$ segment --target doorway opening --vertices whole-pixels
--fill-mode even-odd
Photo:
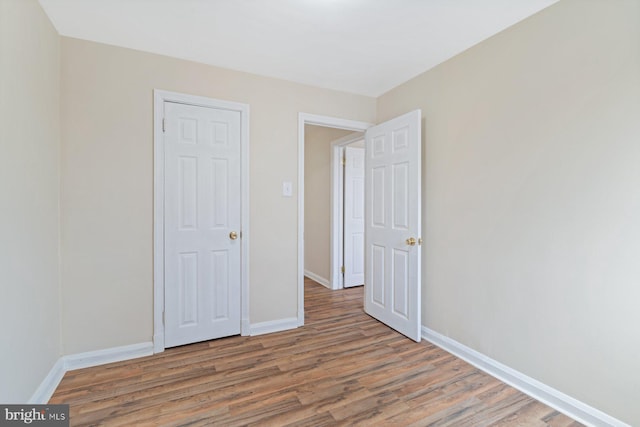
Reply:
[[[331,238],[335,227],[331,223],[332,210],[331,203],[336,183],[331,183],[331,179],[333,167],[331,163],[335,155],[332,143],[347,145],[349,141],[356,142],[372,124],[368,123],[323,116],[299,113],[298,162],[298,326],[304,325],[304,280],[305,272],[312,279],[329,288],[337,289],[342,287],[342,280],[334,280],[335,263],[342,267],[339,255],[330,250],[334,243]],[[314,154],[317,148],[321,151],[324,147],[324,168],[318,168],[318,175],[308,174],[305,165],[306,154]],[[307,248],[311,254],[311,258],[307,263],[305,256],[306,234],[309,234],[309,242],[313,241],[319,229],[313,226],[323,222],[324,237],[320,239],[325,248]],[[323,175],[325,179],[324,194],[308,194],[305,199],[305,179],[313,182],[317,179],[321,180]],[[317,215],[316,209],[324,211],[324,215]],[[308,147],[306,143],[307,136],[311,136]],[[310,219],[308,228],[305,219]],[[319,160],[316,156],[308,156]],[[310,217],[305,214],[310,212]]]
[[[364,133],[305,124],[305,244],[304,275],[330,289],[340,289],[364,284]]]
[[[364,228],[366,261],[364,312],[416,341],[421,339],[421,217],[421,110],[415,110],[374,126],[346,120],[299,113],[298,214],[298,326],[304,326],[305,195],[305,125],[316,125],[360,132],[365,131],[366,143],[364,169],[365,216],[367,220]]]

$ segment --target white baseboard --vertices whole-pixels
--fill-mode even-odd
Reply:
[[[304,270],[304,276],[305,276],[328,288],[332,289],[331,285],[329,280],[314,273],[308,270]]]
[[[462,359],[481,370],[543,403],[588,426],[601,427],[630,427],[629,425],[607,414],[557,390],[505,365],[450,338],[423,326],[422,331],[422,337],[426,340]]]
[[[153,354],[153,343],[149,342],[136,344],[64,356],[58,359],[48,374],[37,389],[29,401],[32,404],[46,404],[52,396],[66,372],[72,370],[101,365],[119,361],[128,360]]]
[[[52,396],[63,377],[66,371],[63,358],[59,358],[29,400],[28,404],[46,404]]]
[[[117,347],[65,356],[64,357],[66,371],[95,366],[152,355],[154,350],[153,343],[149,342]]]
[[[532,397],[588,426],[601,427],[630,427],[629,425],[607,414],[505,365],[454,340],[423,326],[422,337],[432,343]],[[29,400],[30,404],[46,404],[49,400],[67,371],[152,355],[154,351],[153,342],[136,344],[64,356],[58,360]],[[298,318],[287,318],[278,320],[252,324],[249,332],[253,336],[298,328]]]
[[[294,317],[295,318],[288,318],[271,321],[256,323],[251,325],[250,330],[250,335],[253,336],[283,331],[298,328],[298,319]]]

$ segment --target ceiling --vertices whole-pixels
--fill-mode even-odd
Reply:
[[[61,35],[140,50],[311,85],[376,97],[559,0],[185,0],[38,0]]]

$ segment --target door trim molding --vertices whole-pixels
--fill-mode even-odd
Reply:
[[[343,137],[333,142],[331,146],[331,176],[330,201],[331,205],[330,224],[330,288],[335,290],[344,288],[344,282],[342,274],[340,270],[343,258],[343,249],[344,243],[342,237],[336,239],[336,236],[343,236],[344,220],[342,213],[343,209],[343,188],[344,174],[341,159],[346,146],[364,139],[364,133],[357,132]]]
[[[249,308],[249,155],[249,105],[205,97],[154,89],[154,130],[153,134],[154,146],[154,220],[153,231],[154,241],[153,264],[154,277],[153,282],[154,289],[153,322],[154,327],[153,338],[153,350],[155,354],[165,350],[163,317],[164,305],[164,172],[164,143],[163,132],[164,102],[172,102],[240,112],[241,116],[241,228],[242,235],[241,242],[241,335],[250,335]]]
[[[304,129],[306,124],[349,130],[356,132],[363,132],[374,124],[371,123],[320,115],[311,114],[300,112],[298,116],[298,178],[297,182],[298,190],[298,217],[297,244],[298,248],[297,255],[297,277],[298,299],[298,308],[297,312],[298,326],[304,326],[304,148],[305,134]]]

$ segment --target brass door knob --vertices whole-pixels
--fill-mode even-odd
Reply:
[[[236,231],[231,231],[229,234],[229,238],[232,240],[236,240],[238,237],[238,235]]]
[[[406,240],[407,245],[411,246],[415,246],[417,241],[416,240],[415,238],[411,237],[407,239]]]

